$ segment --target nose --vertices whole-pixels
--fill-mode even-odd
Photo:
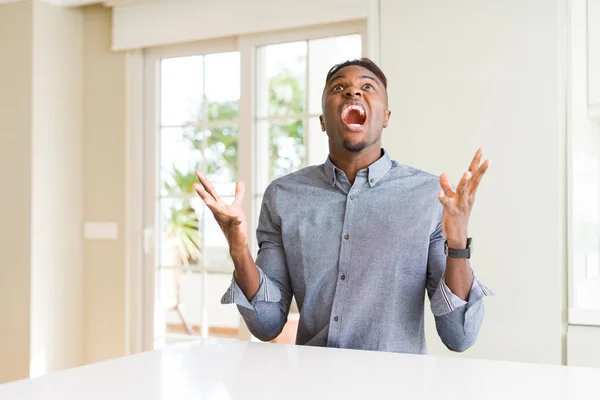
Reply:
[[[358,97],[362,96],[362,95],[361,91],[353,86],[349,86],[346,90],[344,94],[345,94],[345,96],[349,98]]]

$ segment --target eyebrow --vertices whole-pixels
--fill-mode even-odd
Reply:
[[[347,76],[342,74],[343,75],[338,75],[329,80],[329,84],[331,84],[338,79],[347,78]],[[370,76],[364,75],[363,75],[359,77],[363,79],[368,79],[378,84],[380,83],[374,78]]]

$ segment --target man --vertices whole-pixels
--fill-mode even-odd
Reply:
[[[321,128],[328,135],[330,155],[323,165],[308,167],[272,182],[265,191],[257,232],[260,249],[255,263],[248,248],[247,219],[242,210],[244,186],[238,181],[233,205],[225,204],[204,176],[197,173],[200,182],[195,189],[213,213],[228,240],[235,271],[231,286],[222,298],[223,303],[235,303],[252,333],[261,340],[271,340],[280,333],[286,322],[291,300],[295,296],[300,313],[296,344],[414,353],[425,353],[424,320],[424,294],[428,293],[440,338],[449,349],[463,352],[475,342],[483,317],[482,298],[490,293],[474,275],[469,264],[470,246],[467,230],[476,190],[491,162],[482,162],[482,149],[478,151],[454,192],[445,173],[439,178],[419,170],[393,162],[380,145],[382,131],[388,124],[391,114],[387,106],[387,79],[378,66],[368,59],[359,59],[336,65],[328,73],[322,97]]]

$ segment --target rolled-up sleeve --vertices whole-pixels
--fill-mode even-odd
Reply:
[[[494,294],[479,280],[473,271],[473,282],[466,302],[455,295],[445,283],[446,257],[444,250],[445,237],[443,235],[440,221],[431,237],[429,250],[427,284],[427,289],[432,311],[435,317],[436,329],[443,343],[450,349],[456,351],[464,351],[475,343],[483,321],[484,313],[483,298]]]
[[[281,299],[281,292],[275,284],[269,282],[269,278],[265,275],[261,268],[257,266],[260,277],[260,285],[258,290],[254,297],[249,301],[237,283],[234,273],[231,284],[227,291],[223,296],[221,300],[221,304],[235,304],[241,307],[254,311],[255,309],[255,304],[262,301],[271,302],[279,302]]]
[[[257,338],[264,341],[272,340],[281,332],[287,320],[292,296],[291,287],[284,249],[282,243],[280,220],[273,211],[271,205],[273,203],[276,190],[273,184],[266,189],[263,199],[257,232],[257,237],[259,248],[256,264],[260,277],[260,286],[253,298],[249,300],[238,285],[234,274],[231,284],[221,299],[221,304],[236,304],[250,331]]]

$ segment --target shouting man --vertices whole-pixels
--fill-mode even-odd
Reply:
[[[235,201],[230,205],[224,203],[204,176],[197,172],[200,182],[195,189],[215,216],[227,239],[235,268],[232,284],[223,297],[222,303],[235,303],[252,333],[261,340],[272,340],[283,330],[294,295],[300,312],[296,344],[425,354],[424,315],[424,294],[428,294],[440,338],[449,349],[463,352],[475,342],[485,313],[481,299],[490,292],[475,276],[469,264],[471,240],[468,236],[468,223],[478,185],[490,164],[487,160],[482,163],[482,149],[478,151],[454,191],[445,173],[439,178],[414,168],[394,162],[381,146],[381,136],[389,121],[387,79],[378,66],[368,59],[358,59],[335,65],[327,75],[322,97],[321,128],[329,137],[329,156],[323,165],[311,166],[273,181],[265,191],[257,232],[259,251],[255,262],[249,250],[247,233],[248,221],[242,210],[244,187],[242,182],[237,183]]]

